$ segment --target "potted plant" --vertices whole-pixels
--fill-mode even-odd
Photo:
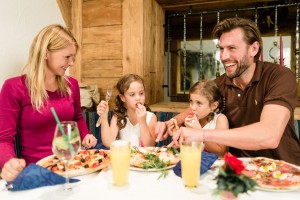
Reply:
[[[219,169],[219,173],[216,177],[215,180],[217,180],[217,187],[214,192],[214,194],[220,195],[221,200],[222,199],[238,199],[239,194],[242,193],[246,193],[250,190],[251,191],[255,191],[256,181],[242,174],[242,172],[245,168],[245,167],[242,161],[238,159],[230,153],[226,153],[224,157],[224,163]]]

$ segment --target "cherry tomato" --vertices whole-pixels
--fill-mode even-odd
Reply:
[[[99,162],[95,162],[94,164],[93,162],[92,168],[95,168],[101,165],[100,164]]]
[[[74,165],[80,166],[81,164],[81,162],[78,162]]]
[[[83,153],[85,155],[89,155],[89,151],[88,150],[84,150]]]
[[[58,166],[55,166],[50,169],[53,171],[58,171],[59,170]]]

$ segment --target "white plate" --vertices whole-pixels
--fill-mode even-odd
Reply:
[[[266,188],[266,187],[257,186],[256,189],[263,191],[279,192],[288,192],[300,190],[300,186],[288,189],[287,188],[279,189]]]
[[[165,170],[171,169],[175,167],[175,165],[170,165],[170,166],[163,168],[158,168],[160,169],[154,168],[152,168],[146,169],[134,167],[130,167],[130,170],[138,171],[147,172],[155,172]]]

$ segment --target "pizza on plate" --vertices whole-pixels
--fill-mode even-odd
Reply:
[[[179,160],[179,154],[177,150],[173,148],[157,147],[132,147],[131,151],[130,166],[133,168],[145,169],[146,170],[155,169],[159,170],[160,169],[164,169],[173,167]]]
[[[76,156],[71,160],[69,162],[68,171],[68,175],[71,176],[78,176],[91,173],[99,170],[104,168],[109,165],[110,161],[110,156],[107,150],[98,150],[94,149],[92,150],[80,150]],[[55,155],[51,155],[38,161],[37,164],[50,170],[58,174],[63,175],[65,174],[65,170],[63,162],[58,159]]]
[[[257,157],[255,158],[251,158],[249,162],[246,165],[246,169],[242,172],[247,176],[253,178],[258,183],[259,189],[270,190],[294,190],[300,188],[300,167],[294,165],[281,160],[276,160],[268,158],[262,157]]]

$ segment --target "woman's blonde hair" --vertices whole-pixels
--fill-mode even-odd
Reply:
[[[78,49],[78,45],[75,39],[69,30],[62,26],[57,24],[53,24],[46,27],[42,29],[34,39],[31,45],[29,55],[28,61],[24,69],[24,73],[26,76],[26,85],[29,91],[32,106],[39,111],[44,105],[46,100],[49,98],[45,87],[45,72],[47,67],[46,58],[45,60],[47,51],[54,52],[65,48],[72,44],[76,45],[76,49]],[[71,95],[71,91],[65,76],[56,76],[57,83],[59,92],[63,95]]]

